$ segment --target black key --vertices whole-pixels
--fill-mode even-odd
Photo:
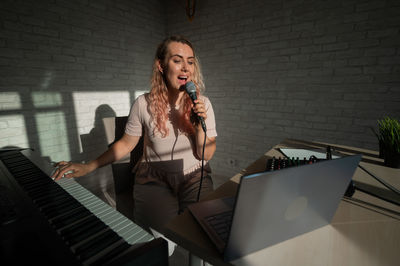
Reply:
[[[78,202],[72,199],[71,200],[63,202],[62,204],[52,203],[40,208],[41,211],[46,215],[48,219],[50,219],[59,215],[63,213],[65,213],[74,209],[81,206],[82,205]]]
[[[97,236],[87,243],[76,249],[76,254],[78,254],[78,258],[81,260],[85,260],[95,255],[112,244],[122,239],[121,238],[121,237],[111,230],[109,230],[103,234]]]
[[[64,213],[60,215],[56,218],[49,221],[56,229],[59,229],[71,224],[81,219],[89,216],[93,214],[84,207],[85,206],[80,206],[66,213]]]
[[[75,224],[60,231],[61,236],[70,243],[72,244],[77,243],[103,229],[108,228],[104,223],[95,216],[93,215]]]
[[[124,241],[122,243],[98,259],[90,264],[92,266],[104,265],[106,262],[114,258],[119,254],[131,247],[129,244]],[[83,264],[85,264],[84,262]]]

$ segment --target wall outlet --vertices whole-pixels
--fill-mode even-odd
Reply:
[[[228,159],[228,164],[232,167],[236,167],[238,163],[236,159]]]

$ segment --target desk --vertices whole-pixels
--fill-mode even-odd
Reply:
[[[214,265],[336,265],[398,265],[400,260],[400,206],[378,199],[362,192],[356,191],[351,199],[343,199],[340,204],[331,224],[250,254],[230,263],[226,263],[201,228],[188,211],[178,216],[168,224],[164,232],[166,236],[195,255]],[[218,188],[205,199],[211,199],[235,195],[238,183],[242,175],[263,171],[267,159],[273,156],[283,156],[277,149],[282,147],[295,148],[318,149],[325,150],[328,144],[336,151],[346,155],[360,153],[364,154],[361,164],[365,169],[400,189],[400,169],[384,167],[382,159],[378,158],[377,152],[349,147],[316,142],[308,142],[288,139],[276,146]],[[383,186],[358,167],[353,177],[353,181],[357,184],[375,189],[379,192],[391,194]]]

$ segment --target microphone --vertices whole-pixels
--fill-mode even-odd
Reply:
[[[185,84],[185,89],[189,96],[193,102],[197,99],[196,91],[196,87],[194,83],[191,81],[190,81]],[[202,116],[197,116],[200,121],[203,131],[206,132],[206,127],[205,122]]]

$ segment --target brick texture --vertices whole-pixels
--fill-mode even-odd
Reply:
[[[194,18],[190,23],[177,3],[170,5],[168,11],[168,31],[185,35],[194,42],[202,63],[206,85],[206,94],[210,97],[216,113],[218,137],[216,154],[212,161],[214,173],[229,177],[236,173],[285,138],[294,138],[335,143],[377,150],[377,141],[369,127],[376,128],[376,120],[388,115],[400,119],[399,62],[400,48],[400,4],[396,1],[356,0],[318,1],[198,1]]]
[[[166,31],[163,2],[158,0],[143,1],[129,0],[104,1],[86,0],[61,1],[45,0],[34,1],[4,0],[0,5],[0,147],[16,146],[34,148],[42,156],[52,161],[68,160],[83,161],[93,159],[108,148],[101,118],[109,116],[124,116],[129,114],[130,106],[137,91],[148,90],[152,62],[156,46],[165,35]],[[105,188],[108,184],[98,184],[99,180],[108,180],[94,177],[88,183],[90,187]],[[99,176],[110,176],[110,166],[98,170],[95,174]]]
[[[215,174],[230,177],[284,138],[293,138],[322,141],[373,149],[377,150],[377,142],[369,127],[376,127],[376,120],[387,115],[400,118],[400,4],[393,0],[380,1],[376,0],[301,1],[293,0],[240,0],[198,1],[194,19],[190,22],[185,14],[184,1],[95,0],[71,1],[41,0],[37,1],[3,0],[0,6],[0,147],[10,146],[33,147],[52,160],[89,160],[107,148],[100,122],[102,117],[112,115],[127,115],[136,91],[147,90],[152,60],[157,43],[167,34],[183,34],[194,43],[201,61],[207,88],[206,93],[212,101],[216,115],[218,136],[216,153],[211,163]]]

